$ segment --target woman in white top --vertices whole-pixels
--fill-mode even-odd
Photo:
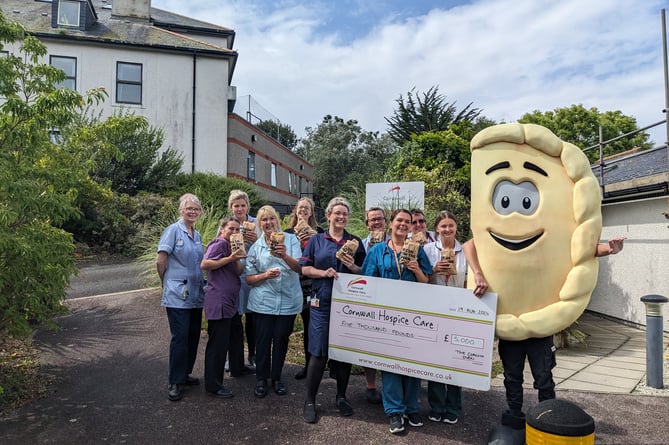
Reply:
[[[429,283],[438,285],[464,288],[466,284],[467,262],[460,242],[455,239],[457,228],[457,223],[454,215],[447,211],[441,211],[435,220],[434,227],[437,240],[424,246],[424,250],[430,261],[433,271],[429,278]],[[429,419],[436,422],[443,422],[452,424],[456,423],[462,410],[461,387],[432,381],[428,381],[428,400],[430,407]],[[442,251],[446,248],[454,249],[455,255],[454,259],[456,274],[448,273],[450,266],[448,260],[442,260]]]

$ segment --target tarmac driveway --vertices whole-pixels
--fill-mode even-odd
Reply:
[[[290,393],[280,398],[272,392],[263,400],[253,397],[254,377],[230,378],[225,384],[236,394],[233,399],[219,400],[206,395],[203,386],[189,388],[180,403],[167,401],[166,379],[169,332],[164,311],[159,304],[159,290],[151,290],[68,300],[71,313],[56,320],[62,330],[40,332],[36,335],[43,371],[52,378],[47,397],[33,402],[12,415],[0,420],[0,443],[7,444],[219,444],[326,444],[330,445],[403,443],[420,444],[486,444],[489,430],[498,423],[500,414],[505,408],[504,394],[499,388],[484,392],[464,390],[464,412],[457,425],[437,424],[427,421],[424,428],[408,428],[404,435],[394,436],[388,432],[387,419],[381,407],[369,405],[364,400],[364,377],[351,377],[348,396],[355,410],[353,417],[341,418],[334,407],[335,386],[333,380],[326,377],[321,385],[319,422],[314,425],[304,423],[301,416],[305,390],[305,382],[292,379],[299,367],[288,364],[283,377]],[[557,396],[578,404],[595,419],[597,444],[666,444],[669,421],[669,398],[640,395],[619,395],[560,391]],[[204,333],[195,373],[201,377],[206,337]],[[536,403],[535,392],[526,393],[526,408]],[[424,383],[422,401],[423,415],[428,414]]]

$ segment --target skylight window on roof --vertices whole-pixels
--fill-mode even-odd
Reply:
[[[58,25],[67,26],[79,27],[80,21],[80,7],[81,3],[79,1],[75,1],[59,0],[58,9]]]

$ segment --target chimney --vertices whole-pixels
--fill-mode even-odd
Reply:
[[[112,16],[118,18],[130,18],[146,20],[150,20],[151,0],[113,0],[112,7]]]

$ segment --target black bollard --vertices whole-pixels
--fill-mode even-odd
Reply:
[[[594,436],[595,427],[593,418],[575,404],[564,400],[554,399],[541,401],[527,412],[526,445],[541,445],[545,444],[558,445],[594,445]]]
[[[663,388],[663,333],[662,304],[669,301],[667,297],[652,294],[641,297],[641,301],[645,304],[646,312],[646,373],[647,377],[646,382],[647,386],[660,389]]]

